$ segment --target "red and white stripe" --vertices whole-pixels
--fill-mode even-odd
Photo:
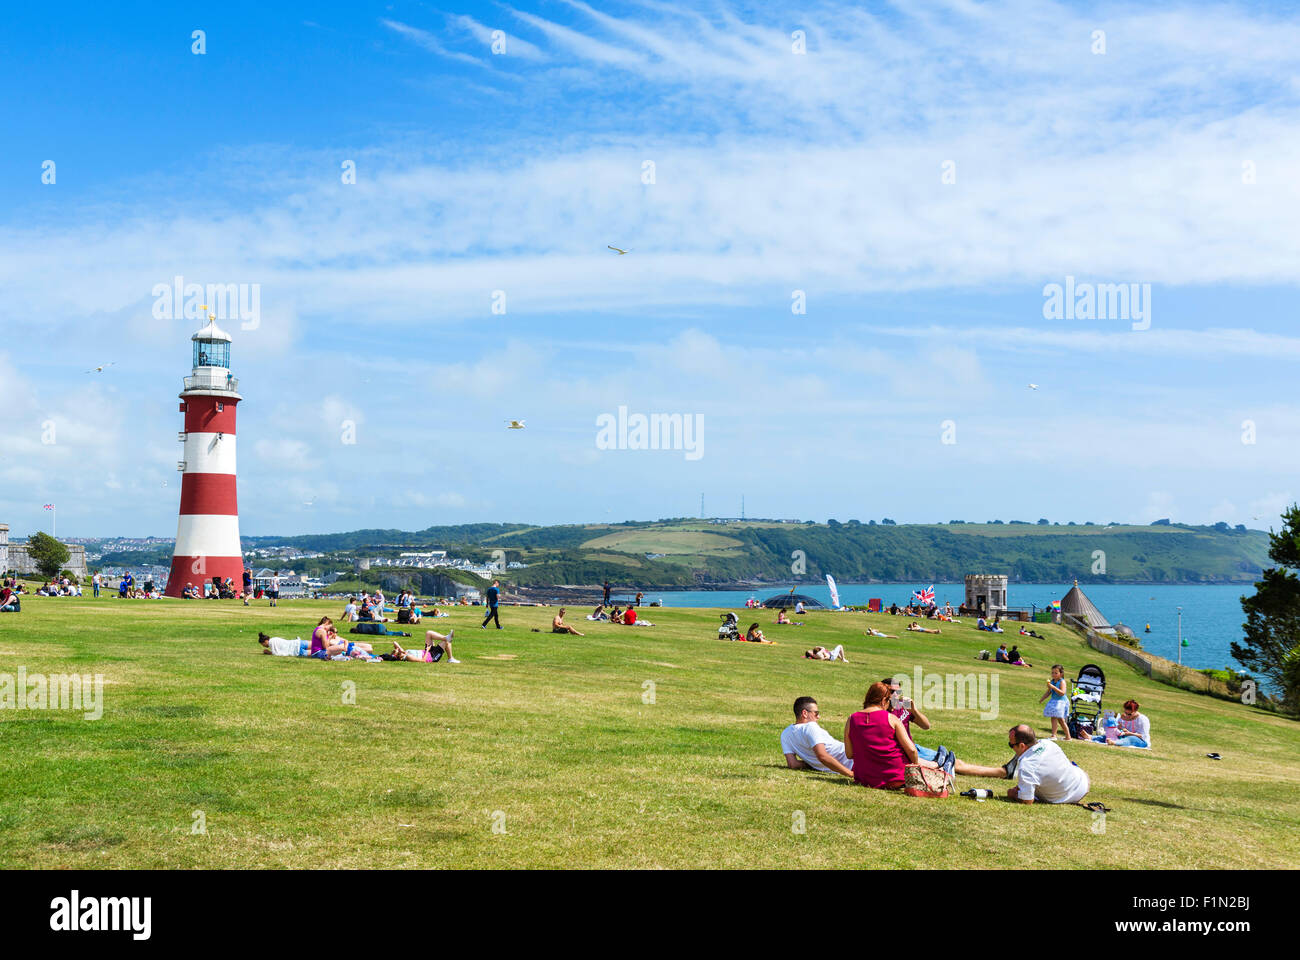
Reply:
[[[167,596],[179,597],[188,583],[201,588],[214,577],[230,578],[238,590],[242,589],[243,561],[239,535],[236,478],[236,407],[239,397],[231,392],[218,393],[199,389],[180,394],[185,415],[184,468],[176,543],[167,590]]]

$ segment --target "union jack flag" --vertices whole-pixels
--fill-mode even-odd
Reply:
[[[49,510],[55,510],[55,504],[45,504],[42,509]]]
[[[934,586],[932,583],[929,587],[918,591],[914,591],[913,598],[921,603],[926,605],[933,604],[935,600],[935,595]]]

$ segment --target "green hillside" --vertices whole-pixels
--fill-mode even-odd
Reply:
[[[969,572],[1001,572],[1021,581],[1040,582],[1253,582],[1267,562],[1267,536],[1263,532],[1176,525],[1130,526],[1047,526],[1023,524],[880,525],[855,523],[797,524],[750,522],[715,524],[698,521],[669,521],[657,523],[537,528],[486,538],[484,548],[503,547],[509,558],[531,564],[527,569],[510,572],[513,581],[526,585],[593,583],[606,577],[634,577],[642,585],[661,588],[752,580],[820,579],[829,572],[843,582],[927,580],[958,581]]]
[[[1239,528],[1160,523],[1144,526],[1010,522],[905,525],[831,521],[827,523],[725,522],[682,519],[614,524],[531,526],[520,524],[478,524],[431,527],[421,531],[375,530],[287,537],[244,537],[245,548],[280,545],[327,553],[323,559],[294,562],[295,568],[313,573],[330,571],[354,556],[392,556],[415,549],[446,549],[450,555],[486,562],[502,549],[508,561],[530,565],[508,573],[512,583],[535,587],[633,580],[643,588],[664,589],[758,581],[820,580],[829,572],[842,582],[897,581],[957,581],[970,572],[1004,573],[1021,582],[1253,583],[1267,563],[1267,533]],[[139,563],[144,556],[106,555],[105,563]],[[170,551],[162,549],[150,560],[164,564]]]

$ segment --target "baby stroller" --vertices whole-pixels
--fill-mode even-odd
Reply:
[[[1071,737],[1085,737],[1094,735],[1099,732],[1099,720],[1102,710],[1102,700],[1105,688],[1105,680],[1104,673],[1100,667],[1094,664],[1089,664],[1080,668],[1079,674],[1074,682],[1070,700],[1070,710],[1067,722]]]
[[[741,641],[741,636],[738,624],[738,618],[734,612],[730,612],[721,615],[722,623],[718,630],[719,639],[734,641]]]

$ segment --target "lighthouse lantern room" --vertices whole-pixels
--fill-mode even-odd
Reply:
[[[215,316],[209,316],[208,324],[193,335],[193,371],[184,381],[180,409],[184,416],[184,431],[179,435],[185,450],[177,468],[183,473],[176,544],[166,594],[178,598],[191,584],[202,593],[206,583],[230,581],[237,593],[242,589],[243,560],[239,537],[236,480],[236,406],[242,398],[230,370],[231,336],[217,326]]]

